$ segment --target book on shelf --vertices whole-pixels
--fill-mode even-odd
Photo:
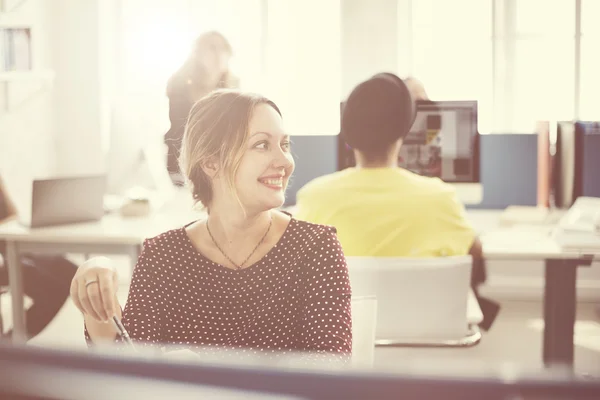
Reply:
[[[0,72],[19,71],[28,71],[32,69],[31,50],[31,28],[0,28]]]
[[[537,124],[536,129],[538,137],[537,146],[537,153],[538,157],[537,166],[537,207],[547,208],[550,207],[552,172],[552,158],[550,134],[551,125],[550,121],[538,121]]]

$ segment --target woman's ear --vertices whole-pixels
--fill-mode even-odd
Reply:
[[[201,165],[201,167],[203,171],[209,178],[213,179],[215,178],[217,174],[219,169],[218,167],[218,163],[214,160],[210,160],[205,162]]]

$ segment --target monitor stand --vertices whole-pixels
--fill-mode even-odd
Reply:
[[[483,185],[480,183],[450,183],[455,188],[457,195],[459,199],[463,204],[467,206],[478,205],[482,203],[483,197]]]

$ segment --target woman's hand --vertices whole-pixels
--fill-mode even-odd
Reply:
[[[107,322],[116,314],[119,307],[116,297],[118,282],[117,274],[111,260],[105,257],[95,257],[83,263],[78,269],[72,281],[70,289],[70,296],[77,307],[86,317],[88,316],[99,322]]]

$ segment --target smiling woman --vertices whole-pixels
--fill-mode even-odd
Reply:
[[[284,192],[288,180],[294,169],[294,162],[290,152],[289,138],[282,128],[281,113],[275,104],[262,96],[246,94],[237,91],[220,90],[214,92],[195,104],[191,111],[185,135],[180,159],[181,169],[188,178],[195,199],[199,201],[210,211],[214,195],[218,196],[227,191],[231,192],[237,204],[226,204],[227,209],[241,207],[243,211],[253,212],[250,208],[261,206],[253,203],[267,202],[271,208],[282,206],[284,199]],[[276,192],[263,193],[257,185],[264,186],[273,179],[281,182],[275,182]],[[218,202],[227,201],[228,194],[224,199],[217,199]],[[269,185],[272,190],[275,186]]]
[[[346,262],[334,228],[297,220],[276,209],[284,203],[285,190],[294,168],[289,139],[278,106],[262,96],[233,90],[217,90],[193,105],[184,136],[181,157],[181,168],[196,199],[208,209],[208,217],[145,241],[143,251],[135,268],[127,303],[122,316],[124,326],[135,342],[153,345],[180,345],[206,349],[218,348],[276,352],[302,351],[329,357],[332,353],[347,360],[352,347],[350,300],[351,293]],[[87,337],[90,342],[116,339],[110,325],[102,323],[114,315],[121,317],[121,309],[116,300],[116,274],[108,259],[91,259],[79,268],[71,287],[72,299],[84,314]]]

